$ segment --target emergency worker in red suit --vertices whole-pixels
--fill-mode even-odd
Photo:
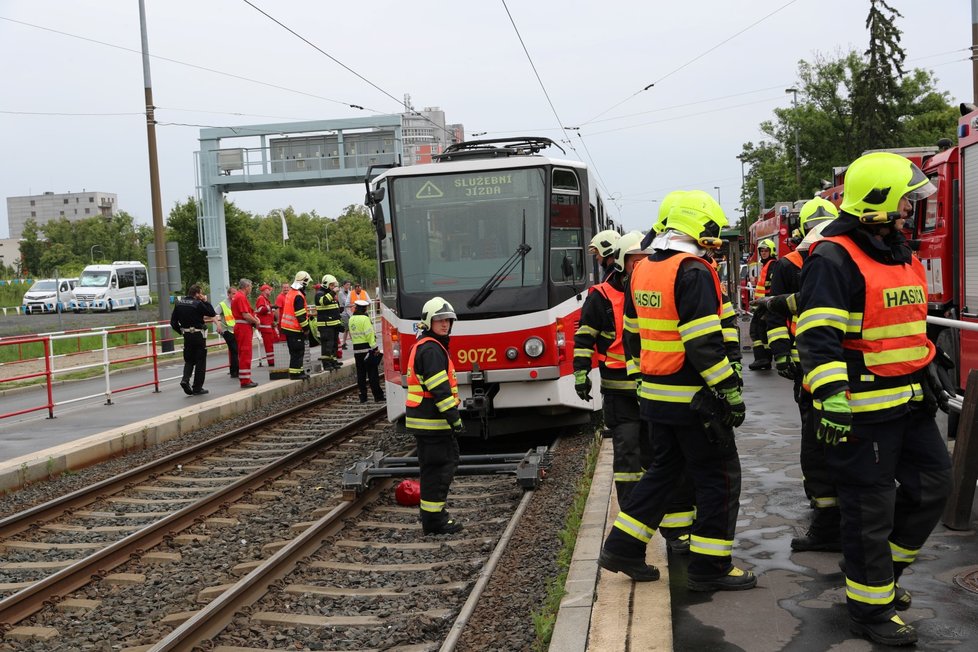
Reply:
[[[238,290],[232,299],[231,304],[232,315],[235,320],[234,335],[238,351],[238,376],[241,388],[250,388],[258,385],[252,379],[251,370],[252,362],[254,329],[260,323],[250,302],[249,295],[253,286],[250,280],[244,278],[239,281]]]
[[[269,369],[275,367],[274,354],[274,344],[277,339],[276,327],[274,310],[270,298],[272,287],[267,284],[263,284],[260,288],[260,293],[256,301],[256,308],[255,312],[259,321],[258,328],[264,348]]]

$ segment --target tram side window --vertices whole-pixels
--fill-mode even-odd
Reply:
[[[557,168],[553,169],[550,220],[550,273],[553,283],[580,283],[584,279],[586,271],[584,261],[582,200],[579,180],[576,172],[570,169]]]
[[[383,197],[374,213],[375,218],[382,217],[384,224],[385,238],[380,241],[380,271],[381,275],[380,282],[381,292],[384,297],[391,298],[397,295],[397,268],[394,251],[394,242],[392,233],[390,199],[390,189],[385,181],[379,185],[383,192]]]

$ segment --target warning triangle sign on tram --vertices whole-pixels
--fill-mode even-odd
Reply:
[[[422,186],[416,194],[416,199],[423,199],[440,198],[444,196],[444,194],[433,182],[429,181]]]

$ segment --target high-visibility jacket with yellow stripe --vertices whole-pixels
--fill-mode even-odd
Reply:
[[[631,275],[625,306],[624,331],[629,370],[642,376],[638,392],[644,417],[667,423],[687,423],[693,418],[688,406],[696,392],[705,386],[720,388],[736,384],[736,377],[725,352],[721,323],[722,295],[717,274],[703,258],[681,252],[658,252],[636,264]]]
[[[807,255],[795,250],[783,257],[773,266],[770,283],[769,295],[774,296],[796,293],[800,288],[800,275],[804,260]],[[789,356],[796,364],[799,360],[794,336],[797,325],[797,314],[786,320],[781,320],[770,313],[767,320],[767,333],[768,345],[774,358]]]
[[[629,378],[626,369],[626,361],[622,340],[624,297],[620,274],[615,272],[604,282],[592,287],[582,307],[580,320],[574,336],[574,371],[591,370],[592,358],[596,355],[600,363],[601,391],[605,393],[617,393],[634,395],[636,387],[635,379]]]
[[[908,402],[922,400],[922,391],[914,374],[928,364],[934,355],[934,347],[926,336],[927,292],[925,272],[919,260],[911,256],[908,263],[885,263],[867,253],[864,248],[875,246],[868,236],[855,235],[864,241],[858,243],[850,233],[827,237],[813,246],[804,268],[796,337],[806,383],[811,389],[817,407],[824,398],[848,390],[854,421],[868,423],[897,419],[906,411]]]
[[[409,356],[406,373],[407,387],[405,425],[409,430],[437,433],[451,430],[452,424],[460,418],[457,407],[460,403],[455,369],[448,351],[443,344],[433,337],[425,335],[416,343]]]
[[[773,268],[773,264],[778,261],[773,256],[764,262],[757,280],[757,285],[755,289],[754,298],[758,299],[766,297],[770,291],[770,279]]]
[[[236,321],[233,315],[232,310],[227,300],[224,300],[219,303],[219,308],[221,309],[225,324],[229,329],[233,329],[236,323]]]
[[[295,332],[302,332],[305,327],[308,326],[308,318],[306,312],[306,302],[304,293],[291,287],[285,298],[280,319],[280,329]]]

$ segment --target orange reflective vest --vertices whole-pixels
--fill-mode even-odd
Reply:
[[[771,265],[777,260],[772,256],[763,264],[758,278],[754,296],[758,299],[766,296],[768,292],[768,275]]]
[[[424,398],[433,399],[433,395],[423,387],[421,378],[416,374],[414,361],[417,350],[424,342],[434,342],[445,351],[448,363],[447,370],[448,381],[456,408],[460,403],[456,374],[451,356],[448,351],[437,339],[430,337],[425,337],[416,342],[411,352],[407,364],[407,372],[406,376],[407,386],[406,407],[415,408],[420,406]]]
[[[635,267],[630,284],[642,345],[640,364],[642,374],[649,376],[664,376],[681,371],[685,361],[685,349],[679,330],[679,319],[674,290],[679,268],[684,260],[691,258],[705,262],[700,257],[687,253],[679,253],[661,261],[646,260]],[[713,278],[719,317],[722,311],[722,297],[719,279],[716,272],[709,264],[705,264]]]
[[[298,319],[295,313],[295,300],[296,296],[302,296],[305,302],[304,294],[292,287],[286,295],[280,320],[280,329],[296,332],[301,332],[302,328]]]
[[[794,250],[783,258],[794,265],[799,269],[801,269],[804,263],[804,259],[799,251]],[[787,325],[790,333],[793,339],[796,333],[797,328],[798,316],[793,314]]]
[[[624,291],[615,289],[608,281],[590,288],[591,291],[596,291],[606,298],[612,306],[615,328],[615,339],[608,347],[604,355],[603,363],[610,369],[625,369],[626,363],[622,339],[624,303]]]
[[[861,317],[858,329],[858,338],[843,338],[843,348],[862,351],[866,368],[879,376],[888,377],[907,375],[919,370],[928,364],[935,356],[935,347],[927,337],[926,328],[927,306],[927,285],[925,269],[917,258],[913,256],[910,264],[886,265],[875,261],[848,237],[831,236],[823,239],[835,243],[846,250],[862,274],[866,289],[864,313],[860,315],[850,313],[850,322]]]

